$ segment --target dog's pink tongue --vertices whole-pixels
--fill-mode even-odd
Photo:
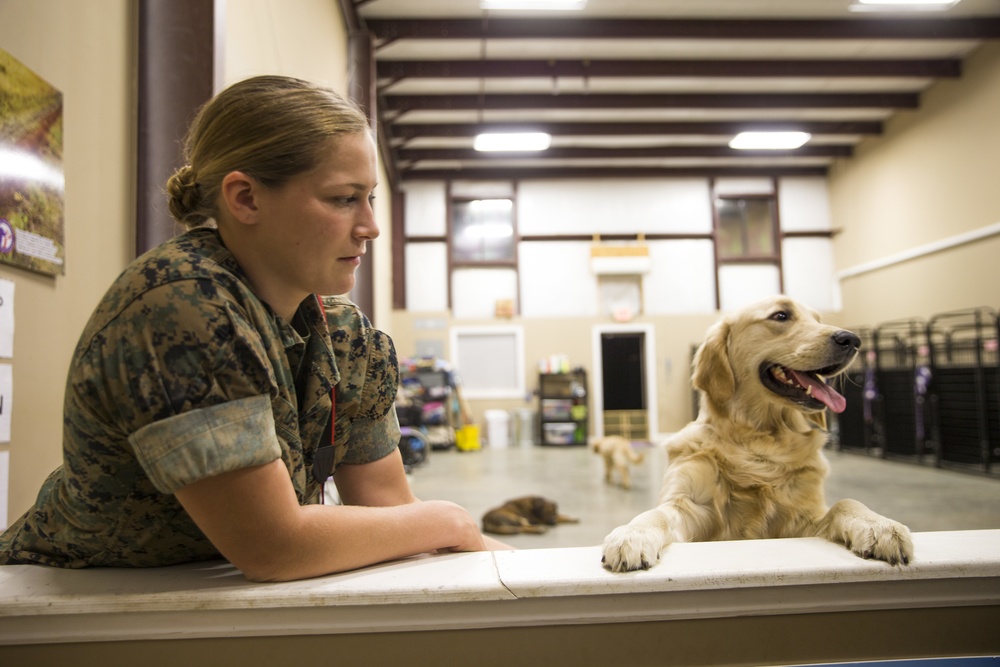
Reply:
[[[812,396],[823,403],[835,413],[842,413],[846,408],[846,399],[831,387],[814,376],[792,370],[792,373],[797,381],[803,386],[812,387]]]

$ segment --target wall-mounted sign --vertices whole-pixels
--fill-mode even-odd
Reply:
[[[64,274],[64,175],[62,163],[63,130],[62,93],[43,80],[8,53],[0,49],[0,262],[47,274]]]

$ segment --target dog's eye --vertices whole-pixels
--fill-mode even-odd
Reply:
[[[778,311],[772,314],[769,319],[779,322],[784,322],[790,319],[790,315],[787,311]]]

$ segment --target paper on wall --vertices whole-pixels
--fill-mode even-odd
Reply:
[[[12,364],[0,364],[0,443],[5,443],[10,442],[11,432],[12,398]]]
[[[13,358],[14,317],[14,282],[6,279],[0,279],[0,358]]]
[[[9,451],[0,451],[0,533],[8,527],[8,505],[9,483]]]

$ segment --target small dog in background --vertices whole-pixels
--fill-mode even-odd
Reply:
[[[634,451],[631,441],[621,436],[607,436],[600,438],[591,439],[591,450],[603,458],[605,469],[605,483],[614,484],[616,476],[621,487],[626,490],[631,490],[630,464],[641,464],[644,459],[644,453]]]
[[[502,505],[486,512],[482,518],[483,532],[505,535],[528,533],[542,534],[546,532],[550,526],[554,526],[559,523],[577,523],[578,519],[560,514],[556,502],[540,496],[525,496],[507,501]]]

